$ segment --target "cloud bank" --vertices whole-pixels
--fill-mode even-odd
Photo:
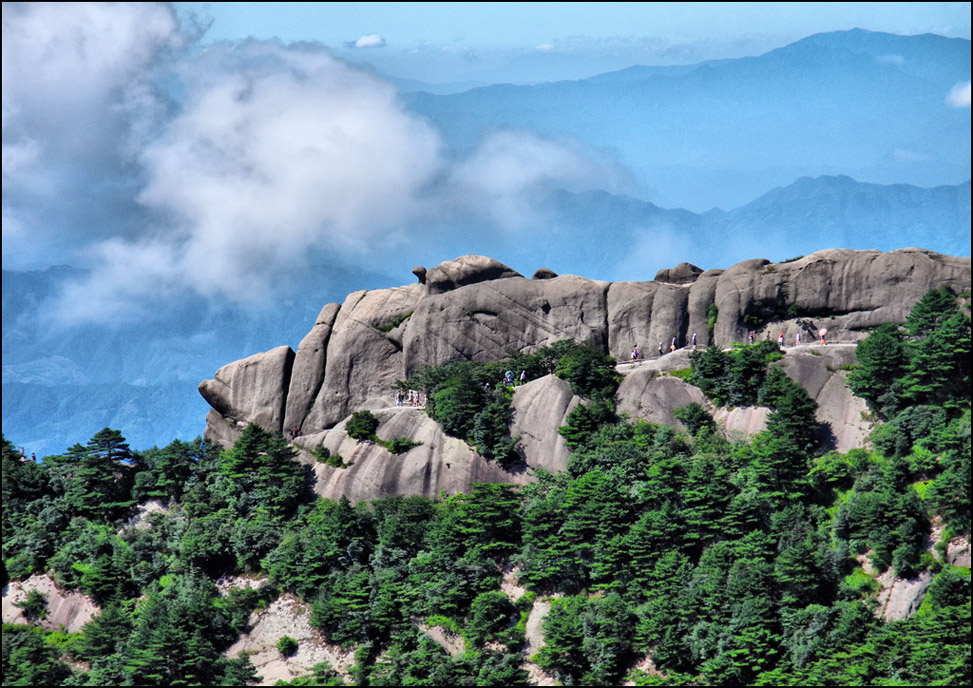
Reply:
[[[506,232],[529,230],[533,213],[530,195],[547,184],[586,189],[624,181],[611,163],[569,142],[545,140],[523,132],[494,132],[464,157],[444,151],[440,134],[425,121],[403,109],[391,84],[343,61],[319,45],[249,40],[202,47],[177,22],[165,4],[30,5],[3,6],[3,91],[4,257],[37,262],[52,243],[60,246],[57,258],[91,268],[91,278],[70,288],[52,312],[61,323],[129,318],[162,301],[192,292],[220,301],[249,302],[272,298],[281,274],[306,268],[310,260],[359,263],[391,254],[405,243],[422,241],[429,225],[464,221]],[[363,36],[358,43],[376,45],[381,36]]]

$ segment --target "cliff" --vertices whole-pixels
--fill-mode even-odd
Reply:
[[[394,384],[424,365],[457,360],[495,361],[513,351],[530,352],[559,340],[572,339],[599,347],[620,361],[627,361],[634,345],[650,360],[675,339],[678,352],[638,364],[618,366],[626,376],[618,393],[619,409],[634,417],[677,425],[672,410],[703,398],[698,390],[663,372],[688,367],[688,349],[695,333],[699,347],[745,341],[752,330],[758,339],[783,337],[788,348],[800,333],[804,344],[816,342],[818,329],[827,328],[830,347],[794,347],[783,362],[784,369],[819,402],[819,420],[828,424],[833,446],[844,451],[859,444],[867,434],[863,403],[849,393],[840,367],[855,361],[853,345],[881,322],[903,322],[912,307],[929,289],[946,285],[958,292],[970,290],[970,260],[913,248],[889,252],[832,249],[778,264],[760,259],[743,261],[725,270],[703,270],[686,263],[659,273],[653,281],[609,283],[540,270],[529,280],[494,259],[468,255],[430,269],[416,268],[417,283],[397,288],[351,293],[342,304],[326,304],[296,352],[284,346],[226,365],[198,388],[212,409],[207,417],[206,438],[230,446],[249,421],[293,437],[305,461],[313,462],[310,452],[324,446],[351,466],[343,469],[316,463],[317,493],[330,498],[346,495],[355,502],[396,493],[429,495],[466,491],[473,482],[525,482],[536,469],[563,469],[569,454],[556,430],[578,400],[563,381],[546,377],[519,388],[514,396],[512,436],[517,437],[528,470],[510,473],[480,457],[463,442],[446,436],[423,412],[395,406]],[[348,439],[342,421],[359,409],[373,409],[380,419],[379,438],[407,437],[424,444],[396,457],[380,446]],[[762,430],[762,409],[735,409],[718,416],[728,433]]]

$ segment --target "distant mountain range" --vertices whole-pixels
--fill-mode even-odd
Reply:
[[[801,178],[786,187],[775,189],[738,208],[695,213],[682,209],[666,209],[649,202],[600,191],[574,193],[562,190],[550,191],[540,204],[549,225],[541,237],[517,236],[501,250],[494,248],[493,253],[525,273],[543,266],[561,273],[583,274],[607,280],[650,280],[657,270],[688,260],[706,269],[727,266],[757,255],[776,261],[830,247],[889,250],[915,245],[951,255],[970,255],[971,203],[970,181],[959,185],[924,188],[903,184],[883,185],[860,183],[846,176]],[[458,253],[488,251],[464,249],[457,243]],[[467,248],[475,239],[464,238]]]
[[[926,187],[963,182],[970,174],[970,108],[952,108],[944,102],[953,86],[970,79],[971,41],[934,35],[905,36],[854,30],[815,35],[757,57],[710,61],[691,66],[631,68],[586,79],[527,86],[495,85],[452,94],[409,93],[402,96],[411,109],[432,121],[454,149],[470,149],[489,131],[507,128],[578,141],[615,156],[645,184],[638,195],[663,206],[705,210],[713,207],[734,208],[753,198],[754,190],[786,185],[798,177],[842,174],[879,183],[906,182]]]

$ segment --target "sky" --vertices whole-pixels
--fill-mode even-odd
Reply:
[[[434,84],[543,81],[580,78],[637,64],[669,65],[759,54],[814,33],[855,27],[906,34],[929,32],[970,38],[970,3],[85,3],[3,3],[3,268],[26,270],[64,263],[91,269],[91,278],[72,286],[49,314],[63,323],[132,317],[148,307],[192,293],[215,300],[245,303],[266,300],[280,274],[323,261],[372,266],[402,255],[431,218],[485,216],[502,231],[536,231],[525,191],[542,182],[577,190],[622,188],[626,171],[568,141],[553,141],[525,131],[492,133],[470,151],[450,151],[434,125],[404,109],[396,89],[404,78]],[[956,107],[969,107],[969,82],[959,88]]]
[[[818,32],[857,28],[909,35],[929,32],[952,37],[970,38],[970,8],[968,3],[559,3],[174,3],[184,18],[194,14],[210,26],[203,41],[234,40],[244,37],[321,42],[350,59],[367,61],[391,76],[441,83],[453,81],[530,82],[582,78],[636,64],[688,64],[710,59],[756,55]]]

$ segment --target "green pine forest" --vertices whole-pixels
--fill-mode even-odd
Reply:
[[[676,411],[687,432],[617,416],[613,399],[619,380],[612,359],[587,346],[566,341],[495,363],[456,362],[420,371],[401,385],[428,393],[427,413],[449,434],[464,439],[486,458],[516,469],[516,439],[509,435],[511,389],[494,383],[508,367],[534,378],[554,372],[584,398],[560,430],[573,453],[564,474],[542,474],[525,488],[490,484],[436,500],[399,496],[357,505],[315,498],[309,472],[286,439],[251,424],[230,451],[196,440],[140,451],[132,450],[119,430],[108,429],[39,463],[24,461],[10,440],[3,438],[3,584],[47,572],[61,589],[89,594],[102,611],[77,634],[44,629],[47,599],[36,592],[20,603],[28,624],[3,626],[3,685],[242,685],[259,679],[248,657],[225,656],[253,613],[288,591],[307,601],[313,625],[332,643],[354,650],[354,664],[346,674],[324,663],[290,685],[526,685],[525,638],[527,615],[536,601],[549,600],[544,646],[528,657],[563,685],[970,685],[970,570],[946,564],[945,545],[954,536],[970,537],[970,303],[944,288],[927,293],[902,326],[882,325],[860,344],[847,381],[877,420],[870,450],[826,451],[813,400],[775,364],[782,355],[771,342],[693,352],[691,369],[677,372],[717,406],[761,405],[770,409],[766,430],[745,442],[721,438],[706,407],[695,403]],[[918,612],[903,621],[884,622],[878,613],[876,574],[891,568],[897,577],[934,576]],[[466,651],[453,657],[418,627],[441,626],[461,639]],[[267,580],[261,587],[220,594],[214,580],[243,573]],[[148,516],[149,528],[125,527],[138,505],[154,498],[170,508]],[[501,577],[512,571],[527,592],[515,600],[500,589]],[[356,437],[368,442],[375,431],[366,411],[356,419]],[[285,636],[276,647],[283,657],[297,652],[298,642]],[[928,548],[933,528],[943,529],[938,546]]]

